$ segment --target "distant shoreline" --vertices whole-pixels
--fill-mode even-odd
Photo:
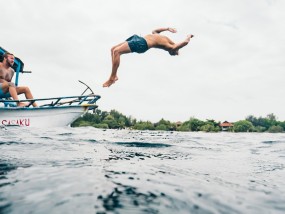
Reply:
[[[192,132],[196,132],[200,131],[205,132],[220,132],[224,131],[231,132],[256,132],[263,133],[261,132],[278,133],[284,133],[285,127],[285,121],[278,121],[276,116],[273,113],[269,114],[265,117],[256,117],[251,115],[242,120],[234,122],[221,121],[209,120],[203,121],[196,118],[192,117],[188,120],[183,122],[172,122],[168,120],[162,119],[155,123],[147,121],[138,120],[130,116],[126,116],[116,110],[112,110],[109,112],[96,109],[94,113],[87,113],[75,121],[70,125],[73,127],[79,127],[90,126],[103,129],[119,129],[142,130],[172,131]]]

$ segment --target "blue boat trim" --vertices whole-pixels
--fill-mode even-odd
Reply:
[[[38,107],[29,108],[25,107],[0,107],[0,112],[1,110],[5,110],[9,109],[9,111],[35,111],[45,109],[58,109],[63,108],[61,109],[68,108],[83,108],[86,106],[82,105],[74,105],[70,106],[54,106]],[[95,105],[93,105],[89,107],[85,107],[89,109],[87,110],[93,110],[88,108],[97,108],[98,106],[94,104]]]
[[[46,108],[69,107],[73,106],[84,107],[85,103],[91,106],[85,106],[89,110],[90,110],[94,109],[96,101],[100,99],[101,97],[102,96],[91,94],[89,95],[72,96],[58,97],[46,98],[32,99],[18,100],[0,99],[0,103],[3,103],[5,107],[0,107],[0,109],[11,108],[23,109],[28,109],[34,102],[51,101],[48,103],[46,103],[38,107],[34,107],[34,109],[39,109],[43,108],[48,109]],[[15,105],[19,102],[27,102],[29,106],[25,107],[17,107],[17,105]]]

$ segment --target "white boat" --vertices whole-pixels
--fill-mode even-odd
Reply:
[[[94,111],[97,107],[96,102],[100,97],[99,95],[95,95],[91,88],[87,85],[80,81],[82,83],[87,87],[83,93],[79,96],[58,97],[38,99],[20,100],[16,101],[9,98],[0,98],[0,126],[8,126],[31,127],[37,127],[41,128],[50,127],[61,127],[70,125],[74,121],[81,116],[90,110]],[[13,67],[16,73],[15,85],[19,85],[18,84],[19,73],[31,73],[23,71],[24,63],[20,59],[16,57]],[[17,102],[24,102],[29,105],[25,107],[17,107]],[[0,47],[0,57],[6,51]],[[32,107],[33,102],[37,102],[39,107]],[[86,91],[91,91],[91,94],[85,95]]]

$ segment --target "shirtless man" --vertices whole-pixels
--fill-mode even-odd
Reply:
[[[108,87],[115,83],[118,79],[117,75],[117,71],[120,63],[120,56],[123,54],[134,52],[138,53],[142,53],[146,52],[149,48],[157,48],[162,49],[169,52],[170,55],[174,56],[179,54],[179,49],[180,49],[188,44],[193,35],[188,35],[186,39],[179,43],[175,43],[167,37],[159,34],[161,32],[165,31],[169,31],[173,33],[178,32],[173,28],[160,28],[155,30],[150,34],[143,37],[138,36],[134,35],[127,39],[126,41],[115,46],[111,49],[112,63],[112,70],[110,78],[103,84],[103,87]]]
[[[0,99],[3,98],[12,97],[14,101],[15,100],[19,100],[18,95],[21,94],[25,94],[26,99],[33,99],[33,97],[31,93],[29,88],[25,86],[18,87],[13,83],[11,81],[15,72],[13,68],[12,67],[14,63],[15,58],[13,54],[6,52],[3,56],[4,58],[2,64],[0,61]],[[17,106],[20,107],[26,106],[26,104],[25,103],[17,102]],[[38,105],[34,102],[32,105],[35,107]]]

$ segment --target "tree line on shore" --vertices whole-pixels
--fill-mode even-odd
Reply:
[[[74,127],[90,126],[98,128],[107,129],[126,129],[124,128],[139,130],[151,130],[174,131],[196,131],[213,132],[217,132],[222,131],[221,122],[210,119],[203,121],[196,118],[192,117],[188,120],[183,122],[172,122],[168,120],[162,119],[155,123],[148,121],[138,120],[130,116],[126,116],[116,110],[112,110],[109,112],[97,109],[92,113],[87,113],[72,123],[71,126]],[[276,116],[273,114],[269,114],[265,117],[256,117],[252,115],[249,116],[245,119],[234,122],[232,127],[229,127],[228,131],[235,132],[264,132],[279,133],[284,132],[285,128],[285,121],[278,121]]]

